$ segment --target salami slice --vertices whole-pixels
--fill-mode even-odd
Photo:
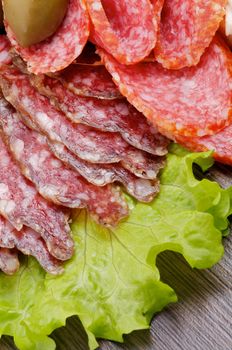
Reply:
[[[0,35],[0,64],[9,64],[11,63],[11,59],[10,50],[11,46],[9,41],[7,37],[4,35]]]
[[[212,0],[198,1],[186,0],[182,3],[178,0],[165,0],[162,12],[162,16],[157,43],[155,50],[155,57],[165,68],[172,69],[180,69],[184,67],[190,67],[196,65],[199,61],[206,48],[209,46],[225,14],[225,7],[227,3],[227,0]]]
[[[30,227],[40,233],[47,245],[50,253],[58,259],[63,260],[69,259],[73,253],[73,242],[70,236],[70,229],[67,223],[67,217],[62,210],[44,200],[30,183],[22,176],[18,167],[13,160],[7,150],[7,149],[1,137],[0,140],[0,212],[5,218],[9,220],[14,227],[18,230],[22,229],[23,224]]]
[[[0,270],[2,270],[5,274],[10,275],[14,275],[12,274],[16,273],[19,268],[20,264],[19,265],[18,255],[16,251],[3,248],[0,248]]]
[[[119,134],[115,133],[109,133],[100,131],[81,124],[73,124],[66,118],[64,114],[60,112],[52,106],[47,98],[39,94],[30,84],[27,76],[21,73],[15,68],[8,66],[1,68],[0,77],[0,83],[5,97],[17,110],[23,114],[24,122],[27,123],[27,119],[42,132],[48,136],[52,141],[63,143],[71,151],[79,157],[94,163],[115,163],[121,161],[123,165],[132,171],[136,171],[142,173],[152,170],[157,161],[157,157],[153,157],[149,154],[133,147],[123,140]]]
[[[154,47],[156,42],[157,24],[156,17],[154,14],[154,10],[149,0],[133,0],[128,1],[116,0],[87,0],[87,6],[93,26],[92,31],[92,40],[109,52],[120,62],[124,64],[132,64],[140,61],[147,56]]]
[[[185,147],[193,151],[203,151],[214,150],[214,158],[218,161],[227,164],[232,165],[232,124],[219,132],[213,135],[202,137],[189,138],[185,137],[178,137],[176,141],[183,145]]]
[[[0,247],[4,248],[8,248],[11,249],[15,247],[14,235],[14,231],[15,229],[10,223],[10,222],[1,216],[0,217]]]
[[[21,252],[26,255],[30,255],[36,258],[36,259],[44,269],[46,271],[51,274],[57,275],[62,273],[64,270],[62,266],[61,267],[61,262],[52,256],[50,254],[44,241],[37,232],[25,226],[22,231],[14,231],[15,247]]]
[[[231,123],[232,116],[231,109],[231,53],[217,37],[215,39],[202,57],[198,66],[175,71],[164,69],[159,63],[142,63],[132,66],[125,66],[121,65],[105,52],[99,50],[107,68],[121,92],[129,101],[133,105],[147,117],[154,125],[158,127],[159,131],[172,139],[178,136],[202,136],[215,133],[227,125]]]
[[[84,161],[77,157],[68,150],[64,145],[57,143],[49,143],[50,148],[51,148],[55,155],[65,163],[81,174],[87,181],[95,185],[99,186],[103,186],[110,183],[117,182],[121,183],[125,187],[126,191],[139,201],[144,202],[148,202],[152,201],[159,190],[159,182],[156,178],[159,170],[164,167],[165,163],[164,159],[160,157],[156,164],[156,168],[154,168],[147,174],[140,174],[138,175],[143,176],[149,175],[153,177],[152,182],[145,178],[139,178],[119,164],[101,165],[94,164]]]
[[[82,123],[93,127],[103,131],[114,132],[119,132],[126,142],[137,148],[155,155],[163,155],[167,153],[167,147],[169,143],[168,139],[163,136],[153,127],[147,122],[146,118],[125,100],[104,101],[93,98],[80,97],[70,91],[62,85],[62,83],[55,79],[45,76],[41,77],[31,76],[33,83],[41,94],[49,97],[54,106],[58,107],[70,120],[76,123]]]
[[[43,240],[37,232],[27,227],[23,227],[21,231],[16,231],[12,225],[6,220],[2,217],[0,217],[0,248],[17,248],[21,252],[26,255],[30,255],[35,257],[43,268],[48,272],[56,275],[62,273],[63,269],[60,261],[51,256]]]
[[[8,25],[6,25],[7,34],[14,48],[27,63],[28,70],[36,74],[54,72],[63,69],[73,62],[81,53],[88,39],[89,33],[89,20],[87,11],[84,0],[70,0],[68,10],[65,18],[59,29],[57,31],[52,37],[40,43],[33,45],[28,48],[21,47],[15,40],[13,33]]]
[[[100,187],[92,185],[86,181],[76,172],[66,167],[61,161],[56,158],[50,150],[46,141],[46,137],[26,127],[20,120],[9,105],[4,107],[3,102],[0,104],[1,120],[0,122],[3,129],[6,140],[12,153],[19,164],[24,175],[35,184],[36,188],[43,197],[57,204],[73,208],[88,208],[93,217],[101,224],[115,226],[120,219],[128,215],[128,210],[127,205],[119,190],[110,186]],[[99,206],[102,210],[99,215]]]
[[[112,99],[123,98],[116,86],[113,82],[111,76],[105,68],[104,65],[88,65],[72,64],[57,76],[68,89],[76,94],[81,96],[85,96],[94,97],[102,99]]]

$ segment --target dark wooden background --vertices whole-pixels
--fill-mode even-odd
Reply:
[[[224,240],[225,250],[225,255],[222,261],[210,270],[192,270],[179,255],[169,252],[162,253],[158,259],[158,266],[161,272],[161,279],[175,289],[176,292],[179,297],[179,303],[170,306],[158,315],[154,317],[150,331],[137,331],[125,337],[125,343],[121,344],[105,341],[100,341],[100,350],[119,350],[119,349],[130,350],[232,350],[232,235]],[[57,350],[88,350],[86,334],[77,318],[73,317],[67,321],[67,326],[54,332],[52,336],[57,341]],[[216,165],[207,175],[208,178],[219,181],[224,188],[232,184],[232,169],[228,167]],[[11,338],[4,336],[0,343],[0,350],[11,350],[15,349]]]

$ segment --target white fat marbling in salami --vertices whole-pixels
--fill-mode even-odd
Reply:
[[[19,45],[15,39],[13,33],[8,25],[6,25],[7,34],[14,48],[27,63],[28,70],[36,74],[54,72],[63,69],[73,62],[81,53],[88,39],[89,33],[89,18],[84,0],[70,0],[66,16],[59,28],[53,36],[42,42],[31,46],[27,48],[24,48]]]
[[[94,164],[82,160],[70,152],[64,145],[57,143],[51,143],[50,141],[49,146],[56,156],[69,166],[78,172],[89,182],[97,186],[103,186],[110,183],[117,182],[121,183],[125,188],[128,193],[141,202],[151,202],[159,190],[159,182],[156,178],[160,169],[164,167],[165,163],[164,159],[160,157],[157,161],[156,166],[147,174],[139,174],[140,178],[129,171],[120,164]],[[152,179],[146,179],[149,175],[153,177]],[[145,178],[141,178],[142,175]]]
[[[0,247],[7,248],[14,248],[14,236],[13,238],[15,228],[10,224],[10,222],[0,215]]]
[[[194,0],[196,1],[188,0],[183,1],[177,0],[165,0],[162,12],[162,19],[160,25],[158,38],[156,47],[155,48],[155,57],[165,68],[172,69],[179,69],[196,65],[199,61],[206,48],[209,46],[225,14],[225,8],[228,0]]]
[[[1,102],[0,105],[1,118],[0,123],[3,129],[3,135],[9,148],[20,167],[23,174],[34,183],[40,194],[45,198],[57,204],[72,208],[87,208],[94,218],[98,222],[104,225],[116,225],[120,219],[128,215],[128,207],[120,192],[119,188],[114,188],[110,185],[103,187],[95,186],[89,183],[75,171],[69,168],[53,155],[47,144],[46,137],[36,132],[31,130],[23,124],[9,104],[8,106]],[[99,207],[101,207],[101,211],[99,214]]]
[[[61,80],[65,86],[76,94],[81,96],[85,96],[94,97],[101,99],[113,99],[122,98],[122,96],[114,83],[111,76],[103,65],[90,65],[72,64],[60,73],[57,78]]]
[[[20,264],[19,263],[17,251],[4,248],[0,248],[0,270],[2,270],[5,274],[10,275],[16,273],[19,268]]]
[[[10,64],[11,62],[11,58],[10,51],[11,45],[8,39],[5,35],[0,35],[0,65],[3,64]]]
[[[30,228],[24,226],[20,231],[15,230],[13,226],[5,219],[0,215],[0,248],[6,248],[11,249],[15,248],[19,251],[26,255],[30,255],[35,257],[42,267],[48,272],[52,274],[59,274],[63,272],[63,268],[61,266],[61,262],[54,258],[49,252],[47,247],[40,234]]]
[[[46,242],[50,253],[58,259],[65,260],[71,257],[73,253],[73,242],[70,236],[70,229],[67,222],[67,217],[62,210],[48,202],[40,196],[34,187],[21,174],[21,172],[9,153],[1,137],[0,140],[0,212],[5,218],[9,220],[14,227],[18,230],[22,229],[23,225],[30,227],[40,233]]]
[[[61,110],[69,119],[75,123],[82,123],[106,132],[118,132],[126,142],[137,148],[155,155],[163,155],[167,153],[167,147],[169,143],[169,140],[163,136],[153,127],[147,122],[146,118],[124,99],[109,101],[88,97],[78,96],[74,93],[66,88],[60,81],[46,76],[38,77],[32,75],[30,79],[32,83],[40,93],[48,97],[53,105]]]
[[[215,133],[227,125],[231,123],[232,116],[231,109],[231,73],[232,55],[230,51],[218,37],[216,37],[202,57],[200,62],[196,67],[186,68],[176,71],[164,69],[159,63],[141,63],[131,66],[120,65],[114,58],[102,50],[99,50],[101,56],[105,63],[106,67],[111,74],[121,93],[158,128],[159,131],[172,139],[178,136],[195,136],[199,137]]]
[[[147,153],[130,146],[127,142],[123,140],[120,134],[116,133],[103,132],[82,124],[75,124],[68,120],[64,114],[51,105],[49,99],[39,94],[30,84],[28,76],[22,73],[16,68],[9,66],[4,66],[0,72],[0,84],[5,97],[18,111],[22,113],[25,119],[30,119],[33,124],[35,124],[40,131],[48,136],[52,141],[61,142],[71,151],[79,157],[90,162],[97,163],[115,163],[121,161],[125,167],[132,169],[134,168],[141,172],[146,171],[152,167],[156,161],[151,155]]]
[[[177,137],[176,141],[192,151],[196,152],[201,151],[205,151],[212,150],[214,151],[213,155],[216,160],[223,163],[227,164],[232,165],[232,124],[217,133],[213,135],[202,137],[195,137],[191,138],[187,137]]]
[[[91,40],[109,52],[120,62],[124,64],[132,64],[140,61],[147,56],[154,47],[156,42],[157,26],[157,17],[150,1],[148,0],[131,0],[127,1],[119,0],[87,0],[87,6],[92,24]]]

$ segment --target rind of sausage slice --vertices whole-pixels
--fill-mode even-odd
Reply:
[[[123,98],[116,86],[113,82],[111,76],[105,68],[104,65],[90,65],[72,64],[60,73],[57,78],[61,80],[66,87],[71,91],[78,95],[83,96],[95,97],[101,99],[112,99]]]
[[[60,262],[52,256],[50,254],[45,243],[39,234],[35,231],[27,227],[23,227],[21,231],[16,231],[12,225],[6,220],[0,216],[0,248],[6,248],[11,249],[16,248],[21,252],[26,255],[30,255],[36,258],[42,267],[48,272],[56,275],[62,273],[63,269]]]
[[[178,136],[200,137],[206,135],[213,134],[231,123],[232,116],[231,103],[232,96],[231,87],[232,80],[231,76],[232,54],[217,36],[202,57],[198,66],[175,71],[164,69],[159,63],[142,63],[132,66],[121,65],[108,54],[102,50],[99,51],[104,62],[114,81],[123,95],[158,128],[159,131],[172,139]]]
[[[127,1],[119,0],[87,0],[87,6],[92,23],[92,30],[91,37],[92,41],[102,47],[109,52],[120,62],[124,64],[133,64],[140,61],[147,56],[154,47],[156,42],[157,23],[153,8],[149,0],[131,0]]]
[[[197,138],[177,137],[176,141],[192,151],[198,152],[199,151],[203,151],[214,150],[213,156],[216,160],[225,164],[232,165],[232,124],[219,132],[213,135]]]
[[[81,53],[88,39],[89,33],[89,18],[84,0],[70,0],[70,1],[66,16],[62,24],[53,36],[42,42],[31,46],[27,48],[24,48],[19,45],[15,39],[13,33],[6,23],[6,28],[7,34],[14,48],[27,63],[28,69],[31,72],[35,74],[55,72],[63,69],[73,62]]]
[[[73,242],[70,236],[70,229],[67,220],[68,218],[61,209],[51,204],[41,197],[33,186],[21,175],[20,170],[9,153],[1,137],[0,140],[0,212],[17,230],[21,230],[24,225],[30,227],[41,234],[46,243],[50,253],[59,260],[68,260],[73,254]]]
[[[20,264],[18,259],[18,255],[16,251],[4,248],[0,248],[0,270],[2,270],[5,274],[10,275],[14,275],[12,274],[16,273],[19,268]]]
[[[120,190],[109,185],[104,187],[95,186],[89,183],[75,171],[71,170],[55,157],[49,148],[47,142],[46,137],[36,132],[31,130],[21,122],[14,110],[8,105],[4,106],[4,102],[0,102],[0,107],[1,119],[0,123],[3,129],[4,137],[8,146],[19,165],[23,174],[34,183],[39,193],[45,198],[54,203],[68,207],[75,208],[88,208],[93,217],[100,223],[106,225],[115,226],[119,220],[128,215],[128,208],[126,202],[122,196]],[[98,214],[100,206],[101,212]]]
[[[105,100],[99,100],[94,98],[79,96],[69,90],[58,80],[45,76],[36,77],[32,75],[30,79],[32,83],[40,93],[48,97],[53,105],[61,110],[69,119],[75,123],[82,123],[103,131],[110,132],[118,132],[126,142],[139,149],[152,154],[161,156],[166,154],[169,140],[156,131],[157,130],[149,124],[143,114],[139,112],[124,99],[111,101]]]
[[[227,0],[207,0],[203,1],[199,0],[194,1],[190,0],[181,1],[177,0],[165,0],[163,8],[157,43],[155,50],[155,57],[165,68],[172,69],[179,69],[196,65],[199,61],[206,48],[209,46],[225,14],[225,7],[227,3]]]
[[[10,53],[11,45],[8,39],[5,35],[0,35],[0,65],[3,64],[10,64],[11,62],[11,57]]]
[[[153,179],[149,180],[144,178],[139,178],[119,164],[101,165],[94,164],[84,161],[77,157],[68,150],[64,145],[57,143],[51,143],[50,141],[49,146],[56,156],[69,166],[81,174],[88,182],[92,183],[97,186],[103,186],[109,183],[118,182],[122,184],[125,188],[127,192],[139,201],[144,202],[148,202],[152,201],[159,191],[159,182],[156,178],[160,169],[164,167],[165,163],[164,159],[160,157],[159,164],[157,161],[157,168],[153,170],[152,175]],[[157,173],[154,171],[157,170]]]
[[[75,124],[70,122],[63,113],[54,108],[46,97],[42,96],[30,85],[28,76],[21,73],[17,69],[10,66],[4,66],[0,72],[0,83],[4,96],[19,112],[23,114],[24,122],[36,125],[38,131],[42,132],[52,141],[63,143],[66,147],[80,158],[93,163],[116,163],[121,161],[124,167],[133,172],[145,173],[153,169],[157,161],[156,157],[135,148],[131,146],[122,139],[120,134],[103,132],[81,124]]]

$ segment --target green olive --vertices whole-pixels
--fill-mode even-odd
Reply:
[[[27,47],[42,41],[54,34],[61,23],[66,13],[69,1],[70,0],[3,0],[3,4],[4,16],[8,24],[15,35],[16,39],[21,46]]]

